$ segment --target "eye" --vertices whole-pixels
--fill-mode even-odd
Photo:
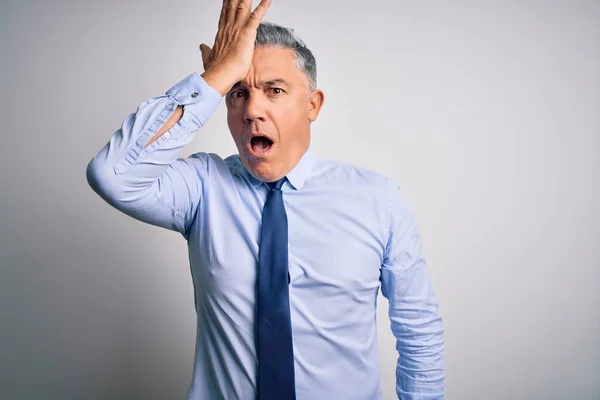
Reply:
[[[284,93],[283,89],[275,87],[274,88],[270,88],[271,92],[276,95],[279,95]]]
[[[232,99],[239,99],[243,97],[237,95],[240,95],[238,94],[245,95],[245,93],[243,91],[237,90],[230,93],[229,96]]]

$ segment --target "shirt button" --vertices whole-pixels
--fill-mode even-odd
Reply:
[[[199,93],[195,92],[191,94],[191,97],[194,98],[198,96],[198,94]]]
[[[165,138],[168,139],[170,138],[171,134],[168,132],[167,131],[164,135]]]

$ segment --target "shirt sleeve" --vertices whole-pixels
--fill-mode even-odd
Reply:
[[[222,100],[221,94],[207,84],[200,75],[194,72],[176,84],[163,95],[151,98],[141,103],[135,112],[128,115],[107,143],[89,162],[86,172],[87,180],[92,189],[113,207],[138,220],[179,232],[187,238],[189,226],[201,199],[203,179],[206,173],[206,153],[198,153],[186,158],[177,158],[183,148],[192,141],[197,130],[205,124]],[[178,122],[150,145],[145,146],[173,114],[179,105],[183,106],[183,115]]]
[[[444,399],[444,345],[442,319],[438,311],[438,306],[426,268],[426,261],[423,254],[420,235],[414,217],[405,200],[401,195],[396,184],[390,181],[388,188],[388,209],[389,235],[382,267],[382,293],[389,301],[389,314],[392,331],[396,339],[396,348],[399,354],[396,371],[396,391],[399,399],[423,400]]]

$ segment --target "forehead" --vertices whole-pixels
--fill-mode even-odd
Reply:
[[[251,67],[245,78],[240,83],[247,85],[257,85],[265,81],[279,79],[283,79],[292,84],[304,84],[306,79],[305,75],[298,67],[296,58],[292,50],[274,47],[260,46],[256,46]]]

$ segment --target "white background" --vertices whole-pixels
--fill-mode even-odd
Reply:
[[[318,85],[327,95],[319,120],[313,126],[313,147],[318,156],[352,163],[384,173],[399,182],[417,217],[445,327],[447,399],[600,399],[600,194],[600,1],[368,1],[274,0],[265,19],[295,28],[317,57]],[[85,178],[86,164],[141,101],[164,92],[190,72],[202,72],[199,42],[213,43],[221,1],[4,1],[0,7],[0,153],[0,399],[182,399],[191,379],[195,329],[193,294],[185,241],[179,234],[143,224],[114,210],[90,189]],[[182,155],[204,150],[227,156],[236,150],[227,130],[224,103]],[[387,317],[387,301],[381,296],[378,318],[384,399],[394,399],[396,355]]]

